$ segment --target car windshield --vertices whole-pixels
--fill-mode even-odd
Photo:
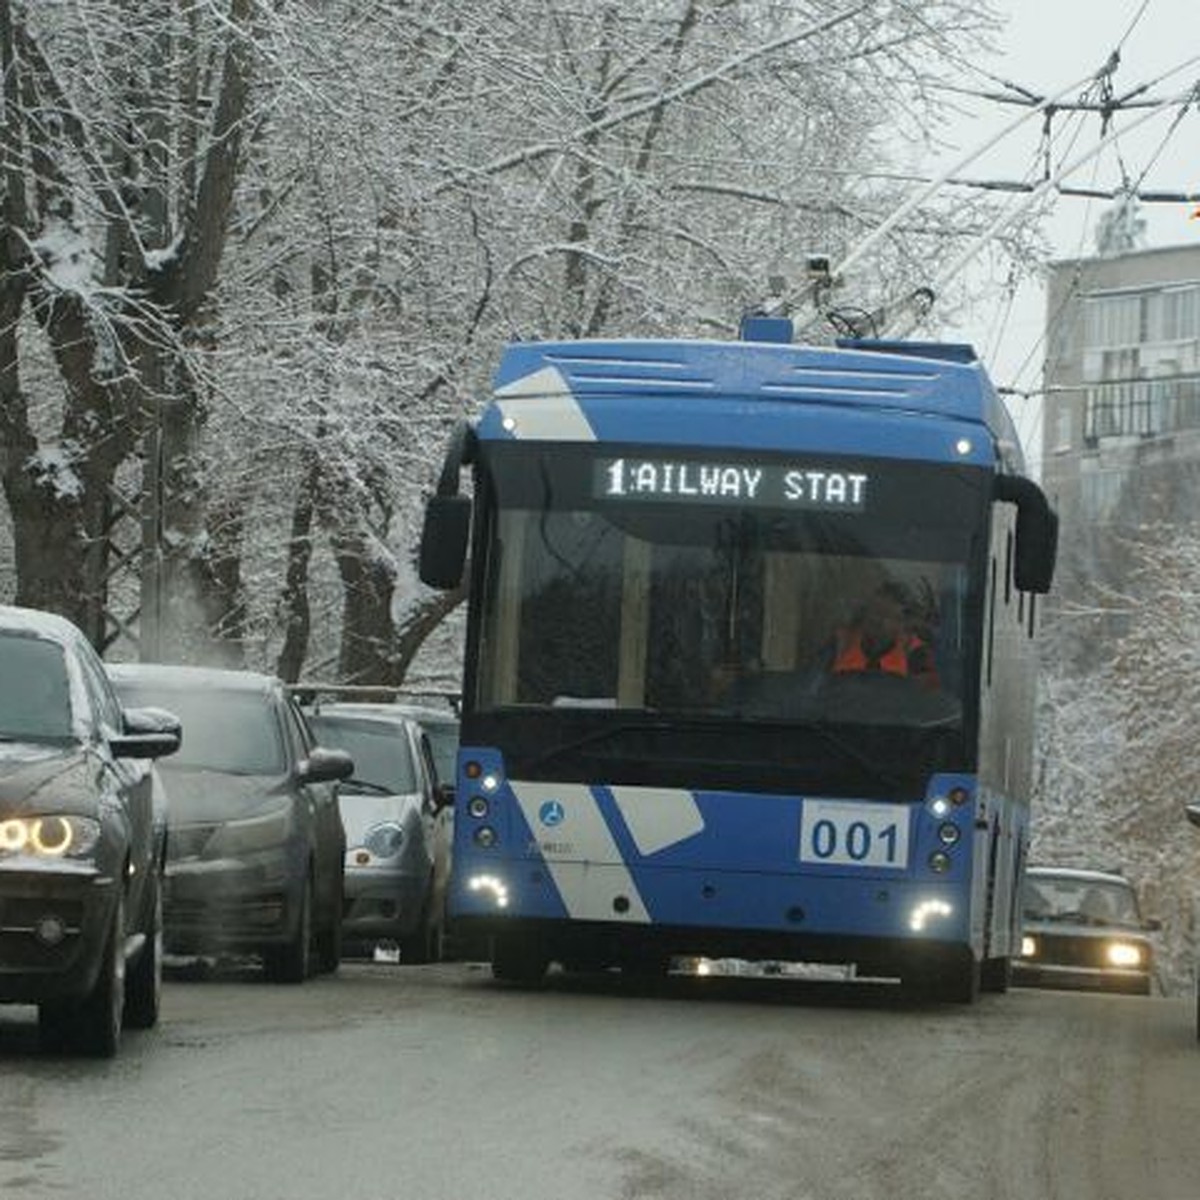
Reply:
[[[10,632],[0,633],[0,740],[70,738],[72,730],[69,681],[63,651],[57,643],[39,637]]]
[[[396,794],[412,793],[418,790],[416,773],[408,742],[401,727],[394,724],[323,714],[310,716],[309,723],[320,744],[345,750],[353,758],[355,766],[354,777],[343,786],[343,790],[354,790],[355,783],[368,785]]]
[[[457,723],[432,720],[421,723],[428,737],[439,781],[452,783],[455,777],[457,752],[459,741],[459,732]]]
[[[1040,876],[1027,878],[1024,896],[1024,912],[1026,920],[1056,921],[1103,925],[1139,925],[1140,919],[1135,894],[1130,885],[1120,882],[1071,877]]]
[[[281,774],[284,770],[284,757],[279,724],[265,695],[255,691],[221,690],[210,688],[188,688],[118,680],[116,686],[125,704],[140,707],[152,706],[168,709],[180,718],[183,732],[180,751],[162,764],[167,769],[211,770],[235,774],[260,775]]]

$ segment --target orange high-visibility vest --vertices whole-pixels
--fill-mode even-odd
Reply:
[[[892,645],[884,654],[874,661],[867,654],[863,646],[862,632],[856,630],[848,632],[839,632],[837,642],[837,652],[832,668],[833,673],[851,673],[875,670],[894,675],[905,676],[910,674],[910,654],[926,645],[923,640],[912,634],[906,635]]]

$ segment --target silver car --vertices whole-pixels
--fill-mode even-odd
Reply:
[[[396,943],[402,964],[438,961],[442,954],[449,809],[440,792],[429,740],[420,725],[390,704],[317,702],[305,710],[310,725],[321,743],[346,750],[356,763],[355,774],[341,785],[340,804],[346,839],[343,939],[347,947]]]
[[[1023,893],[1024,920],[1021,956],[1013,962],[1013,983],[1018,985],[1117,991],[1148,995],[1153,991],[1155,972],[1155,949],[1151,934],[1162,928],[1159,920],[1142,918],[1135,888],[1120,873],[1064,867],[1031,866],[1026,872]]]

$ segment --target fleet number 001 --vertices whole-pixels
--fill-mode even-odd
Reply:
[[[801,822],[799,858],[804,863],[903,869],[908,865],[909,810],[905,806],[828,801],[808,801],[804,804]]]

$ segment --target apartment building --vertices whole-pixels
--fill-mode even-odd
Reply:
[[[1200,506],[1200,240],[1195,244],[1053,263],[1048,283],[1042,470],[1044,486],[1059,510],[1062,526],[1064,587],[1071,589],[1078,570],[1095,579],[1110,559],[1115,536],[1158,522],[1194,521]]]

